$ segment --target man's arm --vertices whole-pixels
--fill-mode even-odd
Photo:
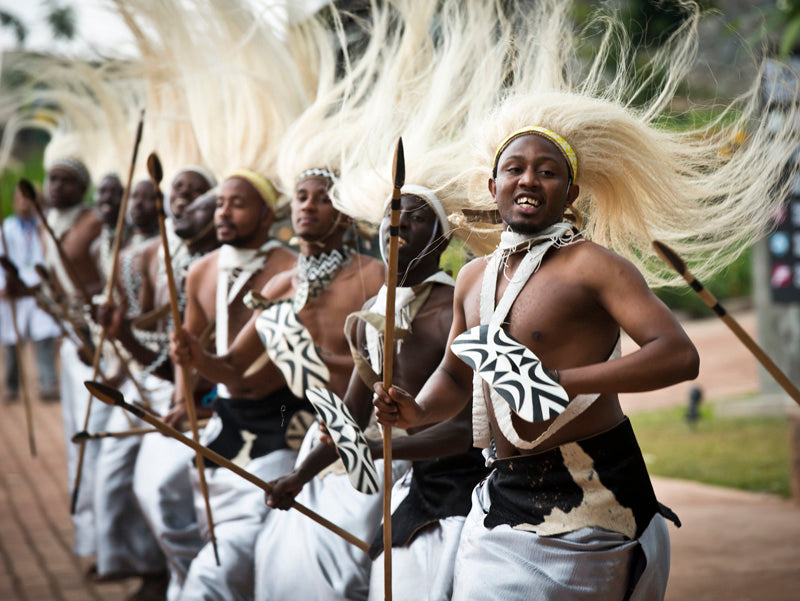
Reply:
[[[453,303],[453,320],[444,357],[435,371],[424,385],[415,399],[405,391],[398,387],[391,387],[387,393],[381,382],[376,383],[374,404],[378,421],[383,425],[391,425],[405,429],[443,421],[460,413],[469,402],[472,396],[472,370],[449,350],[453,340],[467,329],[464,302],[466,296],[482,273],[483,265],[474,261],[463,268],[456,283]]]
[[[654,295],[637,269],[626,260],[604,249],[599,253],[586,253],[576,266],[576,273],[587,280],[596,292],[599,303],[629,336],[640,346],[639,350],[613,361],[560,370],[560,383],[570,396],[585,393],[612,393],[649,391],[697,377],[699,359],[696,349],[670,310]]]

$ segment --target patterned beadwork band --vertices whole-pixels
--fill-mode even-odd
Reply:
[[[497,149],[494,156],[492,174],[496,178],[499,157],[509,144],[519,137],[526,135],[539,135],[549,140],[556,145],[565,158],[571,170],[572,181],[575,181],[577,177],[577,157],[571,145],[562,137],[558,134],[548,129],[538,126],[527,126],[514,132],[504,139]]]
[[[301,172],[295,179],[295,184],[298,184],[306,179],[313,177],[321,177],[326,179],[333,183],[335,176],[333,172],[325,168],[312,168]]]

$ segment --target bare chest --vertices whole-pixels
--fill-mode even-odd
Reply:
[[[492,304],[492,314],[499,309],[498,317],[504,329],[522,344],[530,349],[546,363],[558,368],[593,362],[602,359],[595,356],[590,347],[595,348],[595,344],[585,345],[586,340],[597,340],[600,348],[611,348],[617,335],[616,323],[596,300],[593,292],[580,281],[552,264],[545,264],[530,277],[515,296],[509,290],[512,276],[502,272],[497,275],[497,289]],[[481,319],[481,283],[479,280],[470,291],[465,302],[465,316],[468,329],[487,321]]]

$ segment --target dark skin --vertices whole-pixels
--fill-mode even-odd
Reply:
[[[274,219],[274,214],[252,185],[244,179],[236,177],[224,181],[217,199],[214,220],[217,238],[228,244],[235,243],[239,248],[257,249],[269,239],[269,229]],[[204,356],[207,352],[201,346],[198,339],[201,334],[216,318],[216,295],[219,252],[214,252],[198,260],[190,269],[186,282],[187,304],[183,326],[184,334],[188,341],[186,345],[180,345],[172,333],[170,349],[177,372],[189,364],[184,349],[190,348],[191,352]],[[278,274],[293,267],[297,256],[287,248],[276,248],[269,255],[263,268],[251,277],[228,309],[228,345],[235,344],[235,336],[248,324],[252,311],[241,301],[249,290],[259,290]],[[270,363],[244,378],[248,364],[225,384],[236,398],[258,398],[277,389],[282,379],[275,365]],[[165,423],[176,424],[186,419],[186,409],[181,390],[176,390],[176,405],[165,417]],[[220,381],[214,373],[199,369],[200,375],[212,382]],[[176,381],[180,381],[180,374],[176,372]]]
[[[559,370],[560,382],[570,397],[585,393],[601,394],[588,410],[554,435],[541,450],[594,435],[617,425],[623,418],[617,393],[652,390],[696,377],[699,363],[697,351],[669,310],[654,296],[633,264],[588,240],[548,251],[538,272],[526,284],[511,309],[504,329],[538,356],[547,368]],[[566,208],[578,197],[578,187],[570,182],[570,172],[566,161],[553,143],[539,136],[527,135],[514,140],[500,156],[497,177],[487,183],[505,224],[517,231],[537,232],[560,220]],[[476,259],[461,269],[455,291],[453,322],[446,353],[438,368],[415,398],[396,386],[387,392],[377,383],[375,405],[379,422],[405,428],[443,420],[463,410],[472,393],[472,370],[448,349],[455,336],[479,324],[479,294],[486,260]],[[641,348],[619,359],[607,361],[621,327]],[[488,406],[499,458],[524,453],[501,435],[490,402]],[[550,425],[550,421],[532,424],[513,416],[513,425],[522,439],[532,441]],[[510,256],[505,276],[512,278],[523,256],[521,252]],[[509,280],[499,274],[496,301],[501,297]]]
[[[176,233],[187,242],[188,251],[192,254],[204,254],[212,251],[219,246],[213,228],[213,216],[216,206],[216,194],[208,192],[193,200],[176,223]],[[98,320],[108,328],[110,334],[119,340],[141,365],[148,365],[157,359],[157,354],[137,340],[132,331],[132,321],[136,316],[126,317],[124,307],[101,307],[98,313]],[[169,295],[165,281],[159,282],[159,286],[154,290],[149,278],[144,277],[140,291],[140,306],[145,313],[155,307],[165,306],[169,301]],[[142,273],[146,274],[148,269],[158,261],[158,250],[160,246],[160,237],[156,237],[154,241],[146,245],[139,255],[139,262],[142,266]],[[167,362],[154,372],[158,376],[171,381],[173,377],[172,366]],[[156,326],[156,330],[165,327],[161,324]]]
[[[393,381],[407,390],[419,391],[443,355],[452,317],[453,287],[437,284],[414,320],[411,329],[393,360]],[[422,254],[432,235],[436,217],[434,212],[423,200],[411,195],[401,197],[400,240],[398,263],[399,280],[407,285],[416,285],[437,271],[440,257],[448,241],[443,238]],[[417,429],[413,436],[392,439],[393,458],[413,460],[465,452],[471,445],[471,412],[469,405],[454,418],[427,428]],[[305,484],[338,457],[334,448],[328,445],[317,445],[292,472],[272,482],[273,490],[265,496],[267,505],[281,509],[288,509]],[[371,415],[373,394],[354,369],[351,375],[344,401],[362,430],[367,426]],[[366,356],[366,325],[360,320],[355,333],[356,341],[362,356]],[[383,450],[381,441],[369,441],[373,457],[381,458]],[[374,298],[368,301],[364,308],[369,310],[375,302]]]
[[[121,204],[124,189],[121,182],[117,176],[113,175],[107,175],[101,181],[96,191],[94,199],[95,203],[95,208],[98,213],[104,228],[116,229],[119,211]],[[101,245],[103,240],[98,238],[91,244],[90,251],[92,257],[99,269],[102,271],[101,260]]]
[[[208,182],[203,176],[196,172],[191,170],[185,170],[180,172],[173,178],[169,195],[169,208],[174,218],[179,219],[182,215],[186,207],[195,199],[209,190],[210,186]]]
[[[150,238],[158,234],[156,191],[151,181],[145,180],[136,183],[129,198],[128,211],[129,220],[132,225],[132,234]],[[122,250],[119,257],[119,265],[124,265],[128,255],[135,251],[136,255],[132,260],[131,268],[133,272],[144,272],[147,266],[142,247],[135,249],[129,247]],[[138,289],[137,299],[139,307],[153,307],[153,301],[149,287],[142,285]],[[120,298],[126,299],[126,294],[124,276],[121,269],[117,270],[117,285],[121,294]],[[127,313],[127,306],[121,313]]]
[[[327,289],[301,309],[299,316],[318,348],[322,359],[330,371],[330,388],[340,394],[344,394],[353,366],[352,359],[342,333],[346,316],[361,307],[365,301],[376,293],[384,281],[383,265],[378,261],[362,255],[353,255],[351,262],[338,273]],[[201,349],[196,340],[196,334],[187,331],[185,346],[172,343],[171,350],[174,361],[185,365],[191,363],[201,375],[231,387],[241,387],[242,391],[258,398],[285,385],[283,378],[272,364],[266,365],[272,374],[268,378],[242,378],[242,374],[264,353],[264,347],[255,328],[256,312],[243,327],[233,331],[238,333],[225,355],[217,356]],[[328,194],[328,181],[321,178],[310,178],[298,184],[292,206],[292,218],[296,233],[306,240],[301,245],[301,252],[309,255],[340,247],[347,223],[334,208]],[[297,287],[296,268],[292,266],[271,278],[260,292],[269,300],[292,299]],[[310,242],[324,238],[323,247]],[[224,233],[233,235],[229,227]]]
[[[114,175],[107,175],[101,180],[94,197],[96,209],[99,213],[104,225],[112,228],[116,227],[124,189],[120,179]]]
[[[96,211],[88,209],[78,215],[73,224],[62,237],[60,244],[79,281],[75,283],[79,296],[74,300],[85,301],[81,294],[82,288],[90,296],[101,291],[103,286],[103,279],[97,266],[90,253],[90,248],[94,240],[100,235],[102,223]],[[67,209],[80,204],[85,196],[87,187],[72,170],[61,167],[55,167],[48,172],[46,183],[47,197],[54,208]],[[46,244],[53,243],[46,231],[41,231],[40,235]]]

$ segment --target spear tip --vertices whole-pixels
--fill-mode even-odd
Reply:
[[[163,170],[162,165],[158,156],[155,152],[151,152],[146,161],[148,173],[157,185],[160,184],[163,178]]]
[[[86,380],[84,384],[91,394],[103,402],[110,405],[115,404],[121,406],[126,406],[127,404],[121,392],[114,388],[96,381]]]
[[[85,429],[76,433],[72,436],[71,441],[73,443],[79,443],[83,440],[89,439],[90,435]]]
[[[657,254],[666,262],[672,266],[679,274],[684,275],[686,274],[687,268],[685,262],[679,257],[677,253],[661,241],[653,240],[652,244]]]
[[[399,190],[403,186],[405,178],[405,173],[404,150],[401,136],[398,141],[394,156],[393,166],[394,182],[394,187]]]

